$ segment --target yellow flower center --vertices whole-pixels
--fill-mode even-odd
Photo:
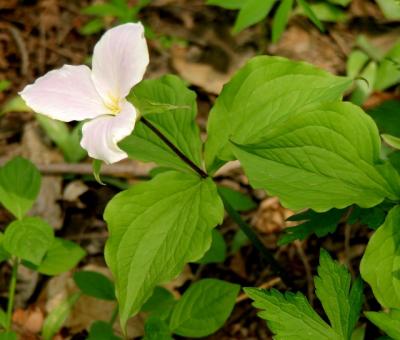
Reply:
[[[115,115],[117,115],[121,110],[121,108],[120,103],[118,98],[113,96],[114,95],[109,94],[108,97],[109,100],[105,103],[106,108],[110,111],[110,114]]]

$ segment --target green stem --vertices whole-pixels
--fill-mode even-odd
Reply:
[[[11,331],[12,321],[12,316],[14,304],[15,290],[16,290],[17,274],[18,270],[19,260],[18,258],[15,258],[13,262],[12,268],[12,272],[9,287],[8,303],[7,310],[7,331]]]
[[[283,269],[271,253],[265,246],[253,230],[250,225],[245,222],[240,215],[232,206],[224,196],[220,193],[222,199],[226,210],[230,217],[238,224],[240,228],[245,234],[255,247],[261,254],[263,258],[271,267],[274,272],[281,277],[284,282],[288,283],[289,281],[287,275]]]

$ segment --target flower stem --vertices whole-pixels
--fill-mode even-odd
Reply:
[[[240,215],[233,207],[224,196],[220,193],[222,199],[225,207],[226,211],[233,220],[238,224],[240,228],[245,234],[252,243],[256,249],[260,252],[263,258],[271,267],[274,272],[281,277],[287,284],[289,280],[286,273],[271,253],[265,246],[253,230],[250,225],[245,222]]]
[[[207,178],[208,174],[194,163],[177,148],[167,137],[148,120],[141,116],[140,121],[156,134],[178,157],[188,165],[203,178]]]
[[[8,297],[7,316],[7,325],[6,330],[9,331],[11,330],[12,322],[12,316],[14,304],[15,290],[16,288],[17,276],[19,261],[18,257],[13,260],[11,279],[10,278],[9,291]]]

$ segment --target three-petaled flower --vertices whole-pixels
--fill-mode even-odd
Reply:
[[[35,111],[57,120],[68,122],[90,119],[91,120],[83,124],[81,146],[88,151],[90,157],[109,163],[113,163],[127,157],[126,153],[118,147],[118,142],[132,133],[139,114],[132,104],[125,99],[132,87],[141,81],[149,61],[149,56],[143,26],[139,23],[129,23],[112,28],[106,32],[95,46],[92,61],[92,70],[85,65],[74,66],[66,65],[59,69],[51,71],[36,80],[33,84],[26,86],[20,94],[27,104]]]

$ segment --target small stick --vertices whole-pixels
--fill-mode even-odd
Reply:
[[[262,289],[267,289],[271,288],[281,282],[282,282],[281,278],[280,277],[276,277],[264,283],[257,287],[257,288]],[[245,293],[243,293],[239,295],[236,300],[236,303],[238,303],[245,300],[249,298],[249,296]]]

